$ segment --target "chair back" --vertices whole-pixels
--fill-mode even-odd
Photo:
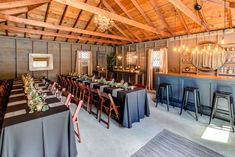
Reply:
[[[66,91],[65,87],[64,89],[63,87],[61,91],[58,91],[57,98],[60,99],[61,99],[62,95],[62,93]]]
[[[117,117],[119,117],[119,113],[116,105],[111,94],[108,94],[108,95],[110,102],[111,106],[112,106]]]
[[[53,83],[50,88],[50,90],[54,95],[56,91],[56,82],[53,82]]]
[[[83,104],[83,101],[82,100],[80,101],[76,98],[77,99],[76,102],[77,107],[75,112],[74,113],[73,117],[73,121],[77,121],[79,112],[80,112],[81,108]]]

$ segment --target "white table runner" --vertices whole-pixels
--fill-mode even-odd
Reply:
[[[10,112],[5,114],[4,118],[8,118],[20,115],[25,114],[26,114],[26,110],[24,109],[16,111],[13,112]]]

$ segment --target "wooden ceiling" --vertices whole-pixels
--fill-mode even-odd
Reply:
[[[227,0],[226,4],[223,0],[0,0],[0,35],[5,36],[9,36],[58,41],[74,42],[109,45],[119,45],[137,42],[147,41],[172,37],[176,36],[229,28],[233,28],[235,24],[235,0]],[[108,16],[115,21],[113,27],[105,32],[100,32],[94,23],[93,18],[96,13]],[[202,10],[197,11],[193,8],[196,2],[202,6]],[[224,17],[226,17],[226,26],[224,26]],[[224,10],[224,3],[226,6],[226,10]]]

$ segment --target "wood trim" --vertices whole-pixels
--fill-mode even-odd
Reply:
[[[48,17],[49,12],[51,4],[51,3],[50,1],[47,5],[47,7],[45,15],[44,22],[46,22]],[[45,29],[45,27],[43,27],[42,30],[43,32]],[[40,38],[41,40],[43,37],[43,35],[41,35]]]
[[[25,13],[29,11],[27,7],[23,7],[21,8],[11,9],[5,10],[1,10],[0,13],[1,14],[13,15],[18,14]],[[4,22],[5,20],[0,19],[0,22]]]
[[[224,7],[224,1],[222,0],[204,0],[210,2],[219,6]],[[235,8],[235,2],[226,2],[226,7],[229,8]]]
[[[232,9],[228,8],[226,10],[227,15],[228,25],[229,28],[233,28],[233,22],[232,17],[231,10]]]
[[[98,36],[106,38],[110,38],[115,39],[128,41],[130,40],[124,37],[112,35],[103,33],[90,31],[86,30],[84,30],[77,28],[73,28],[65,26],[57,25],[44,22],[28,19],[21,18],[8,15],[2,14],[0,14],[0,19],[2,19],[18,23],[31,25],[40,27],[44,27],[57,30],[57,29],[59,30],[71,32],[71,31],[76,33],[80,33],[89,35]]]
[[[28,12],[26,12],[25,17],[27,20],[28,18]],[[27,33],[25,31],[24,36],[25,39],[27,34]],[[25,28],[27,28],[27,24],[25,24]]]
[[[73,0],[53,0],[55,1],[64,4],[66,4],[73,7],[84,10],[90,12],[94,14],[98,14],[106,16],[116,21],[117,21],[130,25],[146,30],[154,33],[161,34],[166,34],[166,32],[158,30],[156,28],[143,24],[119,15],[99,8],[82,2]]]
[[[181,0],[168,0],[169,2],[182,12],[192,20],[199,25],[204,27],[208,32],[209,30],[204,22],[191,11]]]
[[[16,1],[6,2],[0,3],[0,9],[7,9],[21,7],[33,5],[39,4],[46,3],[50,2],[52,0],[22,0],[18,1],[20,0],[14,0]]]
[[[118,42],[109,40],[99,39],[87,38],[74,35],[63,34],[59,33],[49,32],[38,30],[31,29],[27,28],[28,29],[24,28],[23,28],[11,26],[0,25],[0,30],[5,30],[17,32],[23,33],[26,32],[32,34],[42,35],[56,37],[54,36],[63,38],[78,39],[84,41],[90,40],[88,41],[90,41],[102,43],[106,43],[116,45],[127,44],[123,42]]]
[[[59,25],[62,25],[62,23],[66,14],[68,7],[68,5],[65,5],[65,7],[60,20]],[[56,30],[56,33],[59,33],[59,30]],[[56,37],[54,37],[54,41],[56,41]]]

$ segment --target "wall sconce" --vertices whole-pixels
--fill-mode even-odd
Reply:
[[[122,59],[122,56],[118,55],[120,56],[117,56],[117,59],[120,60]]]
[[[135,60],[136,59],[139,57],[136,55],[133,56]]]

